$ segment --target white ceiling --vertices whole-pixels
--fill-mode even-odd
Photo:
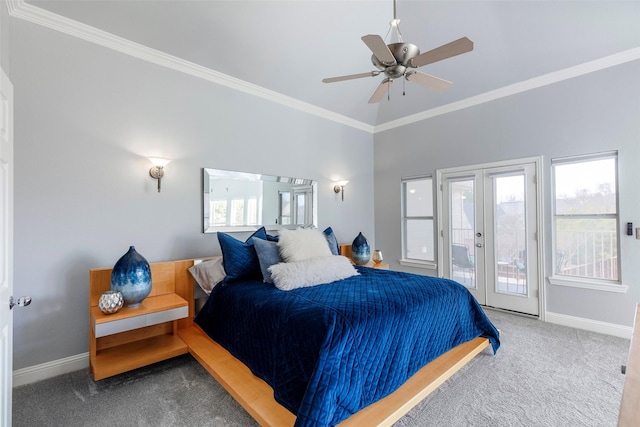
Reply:
[[[549,72],[557,78],[571,66],[576,70],[571,77],[594,69],[588,64],[599,59],[604,66],[615,65],[622,53],[624,61],[640,59],[640,1],[422,1],[398,0],[397,12],[404,41],[416,44],[423,52],[464,36],[475,42],[472,52],[419,68],[423,72],[452,81],[454,86],[442,94],[406,81],[406,96],[402,95],[402,81],[397,81],[391,89],[390,99],[370,106],[367,102],[383,76],[326,84],[321,82],[322,78],[372,71],[371,53],[360,38],[367,34],[386,35],[393,10],[393,0],[341,1],[318,0],[278,1],[212,1],[166,0],[162,1],[26,0],[32,5],[205,67],[370,126],[379,126],[414,115],[426,114],[476,98],[492,98],[487,94],[510,93],[503,88],[527,88],[528,81],[549,82]]]

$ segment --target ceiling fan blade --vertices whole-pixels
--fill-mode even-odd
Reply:
[[[388,93],[389,88],[393,81],[393,80],[388,79],[384,79],[375,91],[369,100],[368,103],[372,104],[380,102],[386,93]]]
[[[367,77],[373,77],[378,75],[381,73],[378,71],[372,71],[370,72],[343,76],[328,78],[323,79],[322,82],[326,83],[330,83],[342,81],[355,79]]]
[[[426,74],[418,72],[412,72],[406,74],[406,79],[410,81],[421,85],[434,90],[441,92],[446,90],[452,86],[452,82],[436,77]]]
[[[419,67],[439,61],[468,52],[473,50],[473,41],[465,37],[459,39],[429,51],[416,56],[411,60],[410,65],[413,67]]]
[[[377,35],[366,35],[361,38],[363,41],[369,48],[377,59],[381,62],[386,65],[392,65],[396,64],[396,60],[381,36]]]

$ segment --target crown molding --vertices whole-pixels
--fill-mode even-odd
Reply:
[[[151,63],[171,69],[277,103],[307,113],[373,134],[373,126],[337,113],[316,106],[265,88],[182,59],[177,57],[126,39],[71,19],[56,14],[24,2],[24,0],[5,0],[10,16],[20,19],[66,34],[125,54]]]
[[[464,109],[549,85],[629,62],[640,59],[640,47],[639,47],[574,66],[546,74],[527,80],[519,82],[494,90],[455,102],[378,125],[374,127],[374,133],[378,133],[456,111]]]
[[[218,84],[341,124],[373,134],[386,131],[449,113],[457,111],[573,78],[640,59],[640,47],[629,50],[536,77],[455,102],[374,126],[236,78],[117,36],[82,23],[53,13],[29,4],[22,0],[5,0],[10,16],[30,22],[114,50],[139,59]]]

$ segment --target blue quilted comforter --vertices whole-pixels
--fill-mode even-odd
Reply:
[[[272,285],[259,281],[233,282],[217,286],[196,319],[196,323],[213,339],[227,349],[274,389],[274,398],[297,416],[295,426],[333,426],[364,407],[390,394],[427,363],[459,344],[479,336],[489,337],[495,353],[499,346],[499,335],[476,301],[462,285],[450,280],[398,272],[359,267],[360,275],[329,284],[281,292]]]

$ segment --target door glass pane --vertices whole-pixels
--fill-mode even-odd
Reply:
[[[524,175],[494,177],[494,198],[495,202],[494,211],[495,224],[494,233],[496,267],[496,292],[523,295],[527,295],[527,267],[525,214],[526,210],[525,201],[525,184]]]
[[[285,225],[291,225],[291,193],[287,192],[280,192],[279,196],[280,224]]]
[[[296,203],[296,224],[300,225],[304,225],[306,223],[305,212],[306,207],[305,206],[305,194],[303,193],[301,194],[297,194],[295,195]]]
[[[474,198],[474,179],[467,180],[455,181],[450,183],[450,211],[451,271],[450,277],[454,280],[470,288],[476,289],[476,276],[474,256],[475,213]]]
[[[257,198],[253,197],[248,199],[247,223],[249,225],[258,225],[258,207]]]

